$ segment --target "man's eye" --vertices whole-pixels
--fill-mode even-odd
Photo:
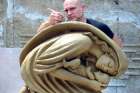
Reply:
[[[66,10],[63,11],[68,12],[67,8]]]
[[[70,10],[74,10],[76,8],[74,7],[72,8],[70,8]]]

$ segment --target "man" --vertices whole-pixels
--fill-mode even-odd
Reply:
[[[108,26],[102,23],[91,19],[85,18],[84,14],[85,8],[85,4],[81,1],[83,0],[64,0],[63,4],[64,10],[66,14],[67,20],[70,21],[76,21],[85,22],[94,26],[98,28],[102,31],[112,39],[121,47],[122,47],[122,43],[120,38],[112,32]],[[64,17],[62,13],[54,10],[53,9],[49,9],[51,10],[51,13],[48,19],[49,20],[45,22],[41,24],[41,25],[38,30],[39,31],[44,28],[48,26],[54,25],[63,21],[64,19]]]

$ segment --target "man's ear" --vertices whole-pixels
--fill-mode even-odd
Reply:
[[[83,12],[87,9],[87,6],[84,4],[82,4],[82,8]]]
[[[87,6],[84,4],[82,4],[82,7],[84,10]]]

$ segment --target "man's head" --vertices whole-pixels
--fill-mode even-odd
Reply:
[[[82,0],[64,0],[64,10],[66,13],[66,15],[69,21],[83,21],[84,17],[84,10],[85,6],[83,2],[80,1]]]

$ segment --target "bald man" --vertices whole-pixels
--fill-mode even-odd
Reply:
[[[85,8],[85,4],[81,1],[83,0],[64,0],[63,5],[65,13],[66,13],[67,21],[78,21],[87,23],[92,25],[98,28],[102,31],[109,37],[115,41],[117,45],[118,44],[121,48],[122,47],[122,43],[120,38],[112,32],[110,28],[105,24],[89,18],[86,18],[84,15]],[[62,13],[52,9],[50,9],[51,11],[51,13],[48,19],[48,20],[41,24],[39,28],[38,27],[38,31],[42,31],[40,30],[43,29],[49,26],[54,25],[58,23],[63,22],[64,18],[64,17]]]

